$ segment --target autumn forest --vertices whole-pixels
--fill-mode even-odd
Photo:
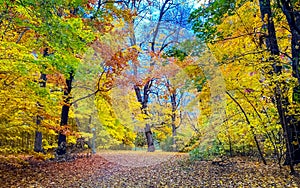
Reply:
[[[0,186],[7,187],[296,187],[300,186],[300,68],[300,0],[113,0],[0,0]]]

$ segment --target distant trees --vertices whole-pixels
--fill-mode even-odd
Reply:
[[[134,16],[129,20],[127,20],[126,25],[128,27],[129,35],[129,45],[139,48],[139,58],[135,61],[133,61],[129,64],[134,78],[131,82],[133,85],[137,100],[141,106],[141,113],[145,115],[145,119],[149,119],[149,103],[151,96],[151,91],[156,79],[160,79],[161,75],[156,72],[157,67],[161,66],[162,61],[161,56],[168,48],[186,39],[184,28],[187,26],[187,19],[191,10],[191,9],[186,2],[174,1],[169,0],[149,2],[150,1],[137,1],[124,1],[120,6],[125,10],[129,10]],[[146,123],[145,130],[148,146],[148,151],[154,151],[153,139],[152,136],[151,125]]]

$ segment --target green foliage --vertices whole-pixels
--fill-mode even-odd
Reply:
[[[136,147],[144,147],[147,143],[146,139],[145,134],[144,132],[138,132],[135,139],[134,143]]]
[[[173,151],[173,141],[172,137],[168,136],[166,139],[160,142],[160,146],[163,151]]]
[[[110,148],[121,144],[121,142],[112,137],[107,130],[106,130],[101,126],[102,127],[98,128],[97,133],[96,142],[96,146],[98,150],[108,149]]]
[[[134,148],[132,146],[124,144],[120,144],[118,145],[114,145],[109,147],[108,149],[113,150],[131,150]]]
[[[168,49],[165,53],[164,55],[167,57],[175,57],[179,59],[181,61],[183,61],[188,54],[184,51],[175,47],[171,47],[171,49]]]
[[[200,150],[200,148],[198,147],[189,152],[190,159],[193,160],[202,160],[202,156]]]
[[[300,86],[296,86],[298,87],[294,87],[293,90],[293,101],[298,102],[296,103],[300,103]]]
[[[189,153],[190,159],[193,160],[210,160],[217,156],[220,156],[224,154],[223,146],[218,143],[216,142],[218,141],[215,141],[211,144],[205,145],[201,145],[201,147],[197,147],[191,151]]]
[[[197,36],[201,39],[206,42],[211,42],[218,38],[224,38],[223,33],[222,31],[218,31],[217,27],[220,25],[226,16],[230,16],[234,14],[237,8],[238,8],[243,5],[243,3],[247,1],[245,0],[215,0],[213,1],[208,3],[201,6],[196,10],[192,12],[189,20],[193,25],[193,29]]]
[[[82,62],[80,58],[94,39],[96,34],[92,24],[87,24],[86,20],[82,17],[85,10],[85,1],[67,1],[65,2],[56,0],[47,2],[43,1],[33,1],[29,0],[21,1],[12,1],[4,0],[0,2],[1,22],[0,31],[1,39],[0,44],[1,48],[0,53],[0,91],[1,109],[5,109],[0,112],[0,148],[3,154],[24,152],[27,153],[33,150],[36,129],[47,137],[43,138],[43,145],[46,150],[55,146],[55,135],[59,130],[59,121],[63,91],[65,84],[65,78],[68,78],[70,72],[76,72],[78,65]],[[40,87],[40,74],[46,74],[47,77],[45,89]],[[37,126],[36,120],[38,115],[42,120],[41,124]],[[80,6],[81,11],[73,12]],[[66,133],[73,132],[67,129]]]

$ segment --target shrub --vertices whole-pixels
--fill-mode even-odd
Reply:
[[[163,151],[173,151],[173,147],[172,143],[173,145],[172,137],[167,137],[165,140],[160,143],[160,146]]]
[[[197,147],[191,151],[189,153],[190,159],[193,160],[209,160],[217,156],[220,156],[224,154],[224,150],[223,150],[222,146],[215,141],[211,144],[213,145],[205,145],[201,147]]]

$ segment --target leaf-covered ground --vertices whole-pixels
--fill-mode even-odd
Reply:
[[[16,167],[8,165],[0,165],[0,187],[300,187],[300,182],[298,177],[289,175],[287,168],[280,169],[277,165],[268,165],[266,166],[261,163],[238,158],[234,158],[216,162],[208,161],[203,161],[189,162],[187,154],[181,154],[157,152],[153,153],[139,152],[106,152],[97,154],[90,158],[77,159],[76,161],[56,163],[52,162],[44,163],[36,163],[29,166],[20,167]]]

